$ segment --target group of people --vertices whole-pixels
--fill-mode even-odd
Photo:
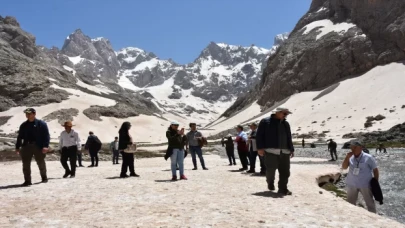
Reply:
[[[290,125],[285,118],[292,113],[286,108],[279,107],[271,116],[261,120],[258,127],[255,123],[249,125],[251,130],[249,137],[243,130],[243,126],[237,126],[237,134],[234,141],[231,135],[221,141],[225,147],[229,160],[229,165],[236,165],[234,150],[235,144],[242,167],[239,171],[255,172],[256,159],[259,155],[261,169],[260,173],[266,176],[267,186],[270,191],[275,191],[275,174],[277,169],[279,174],[278,189],[278,194],[289,195],[293,194],[287,187],[290,174],[290,159],[294,157],[294,150]],[[48,182],[45,160],[46,154],[49,150],[50,135],[47,125],[44,121],[36,119],[36,110],[28,107],[24,112],[28,121],[23,122],[19,129],[16,145],[16,152],[22,157],[24,180],[23,186],[31,186],[31,161],[33,156],[38,164],[43,183]],[[356,204],[358,193],[362,193],[363,197],[370,212],[376,212],[371,185],[373,181],[378,183],[379,173],[374,157],[363,151],[363,145],[358,141],[351,141],[351,152],[346,155],[342,165],[343,170],[349,168],[346,182],[347,186],[348,202]],[[208,171],[202,153],[202,148],[206,143],[206,139],[198,129],[196,123],[190,123],[190,131],[186,134],[184,128],[179,129],[179,123],[173,121],[165,134],[168,140],[168,148],[164,159],[171,159],[172,180],[177,181],[177,169],[181,180],[187,180],[184,171],[184,158],[190,150],[194,167],[193,170],[197,170],[197,155],[203,169]],[[113,155],[113,164],[118,164],[119,152],[122,156],[122,165],[120,177],[125,178],[131,176],[140,177],[135,173],[134,164],[134,153],[136,146],[129,132],[132,125],[128,122],[124,122],[119,130],[119,136],[109,145]],[[74,178],[76,174],[76,159],[82,147],[78,133],[74,131],[72,122],[68,121],[63,124],[65,130],[60,134],[59,148],[61,152],[61,163],[65,170],[64,178],[70,177]],[[85,147],[91,157],[91,167],[98,167],[98,152],[101,147],[101,141],[90,131]],[[335,141],[331,140],[328,147],[333,160],[333,154],[337,159]],[[66,161],[70,160],[70,167]],[[129,168],[130,175],[126,175]]]

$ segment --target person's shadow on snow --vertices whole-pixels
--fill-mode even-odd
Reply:
[[[167,180],[168,179],[164,180],[155,180],[155,182],[160,183],[173,183],[177,181]]]
[[[281,198],[285,197],[281,194],[275,192],[269,191],[263,191],[265,192],[261,192],[253,193],[252,195],[256,196],[265,197],[277,198]]]

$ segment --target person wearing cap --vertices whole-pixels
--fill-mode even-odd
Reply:
[[[197,130],[197,128],[196,123],[190,123],[189,126],[191,129],[187,134],[187,135],[189,150],[191,154],[194,167],[192,170],[196,170],[198,169],[196,156],[198,155],[203,170],[209,170],[206,167],[202,152],[202,149],[199,141],[203,141],[203,137],[202,133]]]
[[[276,169],[279,173],[278,194],[291,195],[292,193],[288,190],[287,186],[290,173],[290,160],[294,155],[294,148],[292,140],[291,129],[289,124],[286,120],[287,115],[292,114],[287,108],[279,107],[270,117],[262,119],[259,125],[256,137],[257,148],[259,155],[264,156],[266,169],[266,177],[269,191],[275,190],[274,182]]]
[[[187,180],[187,178],[184,174],[184,149],[185,143],[183,139],[184,139],[184,128],[178,131],[179,123],[174,121],[173,123],[172,121],[170,126],[166,132],[166,136],[168,140],[168,151],[170,151],[171,166],[172,176],[172,181],[177,181],[177,167],[178,165],[181,180]]]
[[[250,170],[246,172],[248,173],[255,173],[256,157],[258,156],[256,139],[257,129],[257,124],[255,123],[253,123],[249,125],[251,132],[248,138],[248,142],[250,161]],[[259,156],[260,166],[261,168],[260,173],[261,175],[265,175],[265,171],[264,158],[261,156]]]
[[[118,163],[119,155],[119,148],[118,150],[119,146],[118,137],[117,138],[116,136],[114,141],[110,143],[110,149],[112,153],[113,166],[115,164],[120,164]]]
[[[227,136],[226,142],[224,139],[224,142],[226,153],[228,157],[229,161],[229,166],[236,165],[235,157],[234,152],[234,144],[231,133],[230,135],[229,133]]]
[[[249,160],[248,162],[249,150],[247,144],[248,139],[247,135],[243,130],[243,126],[239,125],[236,127],[237,135],[235,141],[237,145],[237,149],[240,161],[241,161],[242,167],[242,168],[238,170],[242,171],[246,171],[248,170],[248,166]]]
[[[91,131],[90,130],[88,138],[86,142],[85,147],[88,151],[90,155],[91,159],[91,165],[87,166],[90,167],[98,167],[98,160],[99,162],[98,153],[103,145],[96,135]]]
[[[63,178],[67,178],[70,174],[70,178],[75,178],[76,166],[77,152],[81,150],[81,145],[79,135],[77,132],[72,129],[73,125],[71,121],[67,121],[62,125],[65,129],[65,130],[61,132],[60,138],[59,141],[59,148],[61,152],[61,156],[60,160],[62,165],[65,170],[65,175],[64,173]],[[67,162],[67,161],[69,160],[70,162],[70,169]]]
[[[363,144],[358,140],[352,140],[350,143],[350,147],[351,151],[346,156],[342,164],[342,169],[350,168],[346,178],[347,194],[347,200],[350,204],[356,205],[359,191],[361,193],[366,204],[368,211],[376,213],[376,208],[371,188],[370,183],[373,178],[379,181],[379,171],[375,159],[369,154],[363,152]]]
[[[338,160],[337,151],[337,143],[333,141],[333,139],[328,140],[331,141],[328,144],[328,150],[330,151],[331,159],[330,161],[336,161]],[[335,155],[336,159],[334,157]]]
[[[24,112],[26,116],[27,120],[20,125],[16,143],[16,153],[20,155],[22,159],[23,167],[23,172],[25,181],[21,186],[28,186],[32,185],[31,176],[31,162],[33,155],[35,159],[39,168],[42,180],[42,184],[48,182],[46,166],[45,159],[46,154],[49,149],[50,136],[47,124],[43,121],[36,118],[36,110],[32,108],[27,108]]]

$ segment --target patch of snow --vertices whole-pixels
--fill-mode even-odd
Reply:
[[[53,82],[57,82],[57,80],[52,78],[48,77],[49,80]]]
[[[121,76],[118,81],[118,85],[119,85],[123,88],[131,90],[136,91],[140,90],[140,88],[134,85],[127,77],[128,76]]]
[[[105,37],[98,37],[90,40],[93,42],[102,41],[104,38]]]
[[[72,68],[68,66],[64,65],[63,64],[63,68],[68,71],[71,72],[73,72],[71,73],[75,76],[76,75],[76,71]]]
[[[71,62],[75,65],[79,63],[83,60],[85,60],[85,59],[80,57],[80,54],[79,56],[73,57],[68,57]]]
[[[327,10],[327,8],[323,7],[322,7],[315,13],[317,13]]]
[[[316,40],[320,39],[322,37],[327,34],[331,32],[335,32],[340,34],[345,33],[351,28],[356,26],[355,24],[349,23],[345,23],[347,22],[334,24],[333,23],[332,21],[328,19],[324,19],[324,20],[315,21],[309,24],[302,28],[303,31],[304,29],[303,35],[305,35],[315,29],[321,32],[316,36]]]
[[[148,61],[143,62],[139,64],[135,67],[134,71],[143,71],[147,68],[151,69],[157,66],[159,62],[159,60],[155,58],[153,59],[152,59]]]
[[[104,86],[99,85],[93,86],[94,85],[89,85],[83,82],[79,79],[77,77],[77,81],[76,84],[81,87],[84,88],[88,89],[99,94],[103,94],[101,93],[108,94],[115,93],[115,92],[111,90]],[[73,72],[74,77],[76,75],[76,71],[68,66],[64,65],[63,64],[64,69],[69,70],[67,71]]]

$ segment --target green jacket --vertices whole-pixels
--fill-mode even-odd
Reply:
[[[176,131],[169,129],[171,130],[166,131],[166,136],[168,139],[168,147],[174,149],[183,149],[184,147],[183,136],[182,136]]]

